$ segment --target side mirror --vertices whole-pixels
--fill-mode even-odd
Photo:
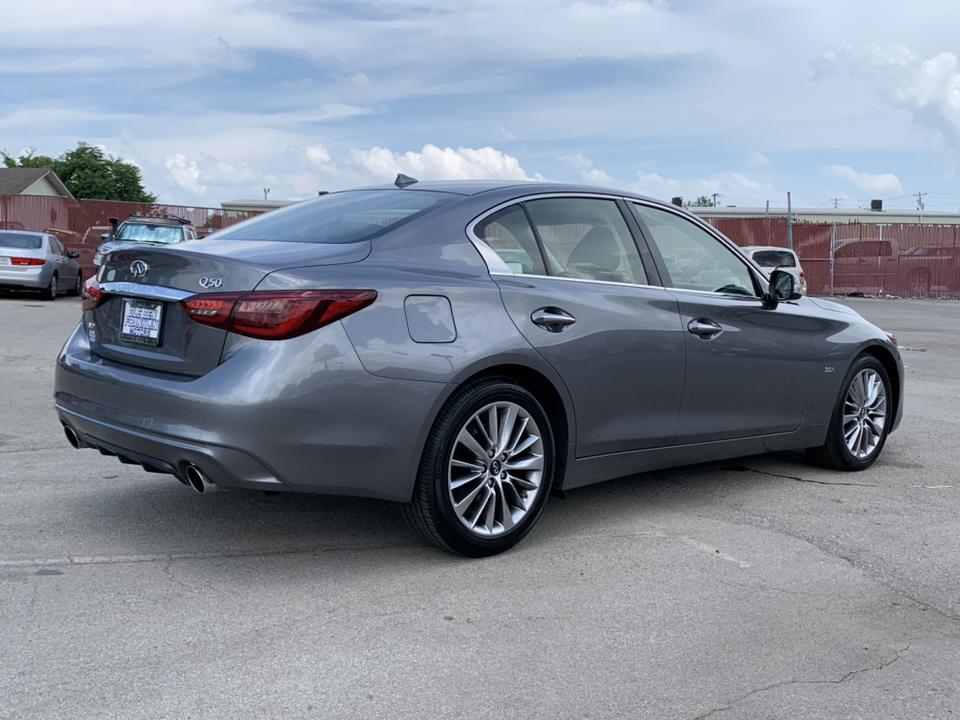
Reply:
[[[800,299],[802,296],[797,286],[796,279],[791,273],[778,269],[771,272],[768,289],[768,296],[774,304],[783,301],[790,301]]]
[[[78,251],[74,251],[70,250],[67,254],[69,258],[75,259],[80,257],[80,253]]]
[[[110,237],[110,233],[102,233],[100,237],[101,244],[102,243],[108,242]]]

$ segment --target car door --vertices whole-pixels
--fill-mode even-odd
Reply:
[[[797,429],[803,421],[815,381],[817,320],[806,316],[801,303],[781,302],[774,308],[762,298],[760,275],[752,270],[739,252],[707,227],[683,213],[657,205],[631,201],[630,206],[639,221],[658,262],[665,285],[671,288],[678,302],[686,344],[686,369],[678,425],[679,442],[691,443],[787,432]]]
[[[622,202],[612,197],[553,196],[536,198],[503,207],[471,224],[471,232],[491,266],[491,275],[499,285],[505,308],[522,334],[559,374],[574,401],[576,421],[576,454],[580,457],[666,445],[675,442],[684,360],[684,341],[675,297],[659,285],[655,265],[645,246],[641,251],[631,227],[636,227]]]
[[[61,291],[68,287],[71,287],[74,280],[69,268],[66,264],[68,259],[63,248],[58,239],[53,236],[47,235],[48,253],[48,260],[54,264],[55,271],[57,274],[57,289]]]

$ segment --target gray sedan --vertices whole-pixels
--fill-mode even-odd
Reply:
[[[46,300],[54,300],[58,294],[66,292],[76,295],[80,294],[83,280],[80,266],[75,260],[79,255],[76,251],[67,251],[57,238],[49,234],[38,232],[0,230],[0,287],[8,288],[40,290]]]
[[[545,183],[419,182],[401,176],[393,186],[334,193],[264,215],[180,247],[139,247],[114,251],[85,290],[83,318],[57,360],[55,402],[69,442],[174,476],[201,493],[226,488],[355,495],[399,501],[415,531],[442,548],[474,557],[496,553],[513,546],[533,527],[551,493],[647,470],[776,450],[807,448],[814,461],[845,470],[865,470],[876,460],[902,413],[903,366],[894,339],[843,305],[801,296],[792,275],[776,270],[768,277],[721,234],[682,209],[630,193]]]

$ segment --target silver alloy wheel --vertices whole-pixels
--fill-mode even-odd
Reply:
[[[466,528],[477,535],[488,537],[503,535],[521,522],[535,502],[541,489],[543,473],[543,446],[541,433],[535,421],[525,409],[514,402],[500,401],[488,404],[473,414],[461,428],[455,441],[448,468],[448,491],[455,513]]]
[[[886,391],[882,378],[876,370],[868,368],[859,372],[852,380],[845,396],[843,411],[843,432],[846,445],[851,454],[858,459],[866,459],[875,452],[882,438],[886,420],[886,410],[887,400]]]

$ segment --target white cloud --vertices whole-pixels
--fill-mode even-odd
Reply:
[[[771,164],[771,160],[764,154],[756,151],[749,154],[746,163],[749,166],[754,168],[767,166]]]
[[[656,173],[639,172],[632,189],[639,193],[662,199],[668,199],[680,195],[686,200],[694,200],[701,196],[711,197],[716,192],[719,204],[762,205],[766,200],[779,201],[781,194],[769,182],[755,179],[740,172],[723,172],[703,178],[691,179],[678,179],[668,178]]]
[[[328,151],[323,145],[315,144],[306,147],[304,151],[307,159],[312,165],[319,166],[324,166],[330,163],[331,159],[330,153]]]
[[[186,201],[185,196],[200,196],[216,202],[233,197],[259,197],[264,187],[271,187],[271,198],[294,199],[312,196],[319,190],[333,190],[392,181],[399,171],[421,179],[495,179],[520,180],[543,179],[539,174],[528,174],[515,157],[491,147],[473,148],[442,148],[428,143],[419,151],[398,152],[384,147],[333,151],[318,143],[289,147],[273,156],[261,148],[256,156],[248,153],[245,160],[227,160],[202,150],[194,152],[198,145],[191,142],[189,150],[181,148],[167,156],[162,169],[167,180],[157,188],[178,201]],[[279,166],[285,168],[281,173],[274,169]],[[232,143],[219,149],[232,149]],[[278,155],[284,158],[282,163],[277,162]]]
[[[350,160],[376,180],[392,180],[399,172],[423,179],[500,179],[529,180],[538,177],[528,175],[516,158],[491,147],[474,148],[460,147],[455,149],[450,147],[443,148],[427,143],[420,152],[410,151],[400,153],[378,146],[365,150],[353,150],[350,154]]]
[[[918,124],[932,128],[938,132],[944,140],[956,150],[960,150],[960,59],[952,52],[941,52],[927,58],[922,57],[904,45],[870,45],[856,47],[848,43],[842,43],[836,47],[823,52],[815,64],[816,76],[821,79],[834,75],[839,71],[845,71],[872,84],[889,104],[907,110]]]
[[[823,167],[824,174],[845,180],[857,188],[881,196],[888,196],[900,194],[903,190],[902,184],[896,175],[891,173],[883,173],[873,174],[855,171],[850,165],[835,164]]]
[[[586,183],[593,185],[612,186],[616,184],[616,179],[609,174],[599,169],[594,167],[592,159],[578,152],[577,153],[561,156],[561,161],[577,171],[581,180]]]
[[[197,195],[204,195],[205,188],[200,182],[200,170],[196,161],[191,160],[181,153],[176,153],[165,159],[165,166],[176,184],[182,189]]]

